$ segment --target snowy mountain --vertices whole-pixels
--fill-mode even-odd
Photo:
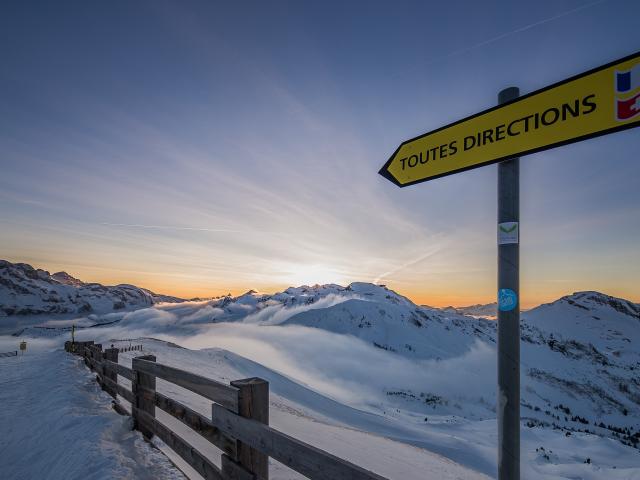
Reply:
[[[488,304],[479,304],[463,307],[456,307],[450,306],[443,309],[448,312],[458,313],[458,314],[476,317],[491,319],[497,319],[497,304],[496,302]]]
[[[104,286],[97,283],[85,283],[64,272],[50,273],[23,263],[16,263],[0,260],[0,315],[24,315],[78,313],[88,313],[92,312],[103,313],[111,311],[146,307],[162,302],[181,302],[178,298],[156,294],[148,290],[131,285]]]
[[[522,415],[528,426],[556,429],[568,433],[584,431],[615,439],[627,445],[639,446],[640,432],[640,307],[632,302],[595,292],[579,292],[523,313],[521,325],[522,355]],[[185,316],[178,310],[191,308],[187,305],[168,306],[166,310],[179,314],[174,327],[187,328],[194,323],[229,322],[262,326],[305,327],[357,338],[376,348],[412,361],[454,361],[480,348],[488,348],[495,356],[496,322],[445,310],[417,306],[406,298],[384,287],[363,283],[355,283],[345,287],[331,285],[291,288],[271,296],[250,291],[238,297],[227,297],[200,305],[197,311]],[[470,390],[464,395],[442,389],[427,390],[398,384],[382,386],[393,407],[414,412],[453,415],[480,420],[495,416],[495,378],[487,378],[490,389]]]
[[[522,357],[525,391],[523,397],[523,416],[530,418],[528,424],[549,426],[569,431],[583,430],[616,439],[628,445],[640,446],[640,306],[631,302],[596,292],[579,292],[523,313],[521,336],[522,342]]]
[[[337,334],[354,336],[379,349],[405,356],[410,359],[442,359],[455,357],[469,350],[478,339],[495,344],[495,323],[481,318],[477,319],[447,311],[418,306],[405,297],[383,286],[357,282],[344,287],[335,284],[293,287],[274,294],[263,294],[252,290],[236,297],[229,296],[195,304],[191,302],[163,307],[163,312],[177,315],[169,330],[185,330],[211,323],[219,324],[228,322],[264,326],[298,326],[315,328]]]
[[[133,311],[88,316],[87,327],[76,333],[87,339],[112,343],[122,339],[156,337],[173,343],[144,343],[165,362],[181,367],[198,364],[200,373],[213,376],[242,364],[244,376],[261,376],[273,383],[272,408],[279,410],[280,422],[302,436],[312,429],[311,424],[336,425],[381,436],[435,452],[482,474],[495,476],[496,440],[496,322],[443,309],[420,306],[386,287],[362,282],[347,286],[325,285],[293,287],[272,295],[255,292],[200,301],[155,305]],[[521,399],[523,478],[560,479],[640,478],[638,463],[640,429],[640,305],[596,292],[577,292],[521,314]],[[45,337],[51,342],[57,325],[52,321],[45,327],[26,327],[19,336]],[[68,335],[69,321],[60,324],[59,335]],[[313,419],[305,428],[297,426],[298,419]],[[241,373],[224,374],[228,381]],[[415,472],[403,478],[422,478]]]

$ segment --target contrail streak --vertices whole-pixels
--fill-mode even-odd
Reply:
[[[375,278],[372,283],[376,284],[380,282],[383,278],[387,277],[416,264],[432,256],[438,252],[441,249],[439,248],[434,248],[430,251],[397,267],[382,274]]]
[[[228,229],[219,228],[219,229],[210,228],[194,227],[187,227],[164,225],[154,225],[134,224],[114,223],[110,223],[102,222],[101,225],[119,227],[139,228],[154,229],[165,229],[174,230],[195,231],[217,232],[236,233],[251,233],[249,232],[244,232],[240,230]],[[265,231],[260,233],[266,233]]]
[[[492,38],[450,53],[446,55],[426,63],[425,66],[431,65],[446,59],[466,53],[503,39],[512,35],[526,31],[549,22],[551,22],[561,18],[591,7],[607,2],[608,0],[597,0],[597,1],[586,4],[533,23],[524,26],[514,30],[504,33]]]

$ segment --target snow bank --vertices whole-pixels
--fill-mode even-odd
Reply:
[[[146,443],[139,432],[131,431],[130,418],[117,415],[111,407],[110,397],[100,390],[95,380],[79,359],[59,350],[49,351],[43,342],[34,342],[35,351],[30,348],[24,356],[0,359],[0,471],[3,479],[113,479],[183,479],[183,475],[171,464],[163,454]]]

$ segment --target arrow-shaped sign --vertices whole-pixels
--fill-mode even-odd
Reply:
[[[521,97],[511,102],[497,106],[402,143],[378,173],[402,187],[540,151],[640,125],[640,52]]]

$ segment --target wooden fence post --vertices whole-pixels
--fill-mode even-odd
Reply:
[[[101,385],[101,373],[102,351],[102,344],[95,344],[93,354],[94,366],[94,370],[97,374],[98,380]]]
[[[86,355],[87,349],[89,349],[94,343],[94,341],[86,341],[88,342],[83,342],[82,352],[83,356]]]
[[[117,370],[106,364],[106,361],[103,365],[103,374],[104,378],[108,379],[117,384]],[[104,349],[103,359],[108,360],[115,363],[118,363],[118,356],[119,350],[115,348]],[[117,390],[111,385],[105,383],[104,388],[114,399],[117,398]]]
[[[92,350],[92,361],[93,359],[92,369],[96,374],[96,380],[99,386],[104,390],[104,385],[102,379],[102,367],[103,369],[102,360],[102,345],[97,343]]]
[[[95,364],[97,362],[98,358],[98,352],[102,352],[102,345],[100,344],[94,344],[89,346],[89,360],[88,365],[92,371],[96,371]]]
[[[149,439],[153,436],[153,430],[151,425],[145,425],[145,423],[137,413],[138,409],[155,418],[155,401],[154,397],[156,388],[156,377],[139,371],[139,360],[145,360],[155,362],[157,358],[153,355],[146,355],[133,358],[132,363],[133,375],[132,390],[135,400],[135,405],[132,405],[132,410],[134,421],[134,428],[142,432],[145,437]]]
[[[83,355],[85,365],[89,367],[89,362],[87,358],[88,358],[91,352],[91,349],[94,343],[93,341],[89,341],[84,343],[82,349],[82,357]]]
[[[269,383],[262,379],[256,377],[247,379],[232,381],[231,385],[239,389],[238,394],[238,415],[243,417],[252,419],[265,424],[269,425]],[[268,480],[269,476],[268,463],[268,456],[237,440],[237,453],[236,462],[246,470],[254,475],[257,480]],[[230,478],[238,478],[240,473],[229,461],[223,461],[223,475],[225,474]]]

